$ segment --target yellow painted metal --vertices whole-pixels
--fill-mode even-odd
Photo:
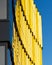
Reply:
[[[29,0],[29,24],[31,28],[31,29],[34,33],[34,27],[33,29],[34,21],[34,16],[33,5],[33,0]]]
[[[42,50],[37,44],[36,42],[35,47],[35,65],[42,65]]]
[[[18,31],[17,32],[15,31],[15,26],[13,25],[13,44],[12,44],[12,47],[13,47],[13,52],[14,52],[14,63],[15,63],[15,65],[34,65],[35,62],[35,65],[42,65],[42,23],[41,22],[42,22],[40,13],[38,12],[38,9],[36,8],[36,5],[34,4],[33,0],[21,0],[21,4],[22,4],[22,6],[20,5],[20,0],[17,0],[17,3],[16,3],[15,16],[16,16],[16,25],[17,25]],[[31,32],[30,29],[27,27],[30,26],[31,30],[33,31]],[[23,9],[24,11],[21,10],[23,5]],[[21,41],[19,40],[19,36],[20,36]],[[21,41],[22,41],[23,45],[21,45]],[[26,16],[26,18],[27,20],[25,20],[25,16]],[[28,58],[28,55],[30,56],[30,58]],[[19,33],[19,36],[16,35]],[[24,45],[24,48],[21,47]],[[24,51],[24,48],[25,48],[26,51]],[[29,25],[27,25],[27,21]],[[36,37],[34,38],[33,35]],[[25,13],[25,15],[22,14]],[[32,35],[32,32],[33,32],[33,35]],[[26,54],[26,52],[29,54]],[[30,61],[30,58],[31,58],[31,61]],[[36,41],[36,39],[38,40]],[[38,42],[40,43],[38,44]],[[32,63],[33,60],[33,63]]]
[[[35,43],[35,65],[42,65],[42,49],[37,45],[39,44]],[[41,38],[42,38],[40,34],[41,34],[41,27],[40,29],[41,24],[40,21],[41,23],[40,16],[39,12],[37,12],[36,15],[36,32],[37,38],[39,42],[40,46],[42,43],[41,44],[42,40]],[[39,40],[39,38],[40,38],[40,39]]]
[[[39,17],[38,28],[39,32],[38,33],[39,36],[38,36],[41,47],[42,47],[42,20],[41,22],[42,19],[39,13]]]

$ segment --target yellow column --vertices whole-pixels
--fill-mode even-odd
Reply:
[[[32,30],[35,37],[36,39],[36,27],[37,29],[36,23],[37,25],[36,15],[37,11],[36,6],[37,5],[33,4],[33,17],[35,17],[31,19],[33,19],[33,30]],[[32,51],[33,55],[33,60],[35,64],[35,58],[36,60],[35,55],[35,44],[36,42],[34,38],[33,37],[32,35],[32,49],[33,53]]]
[[[39,65],[38,61],[39,59],[38,60],[39,55],[39,51],[38,50],[39,47],[36,41],[35,43],[35,65]],[[38,40],[38,12],[36,8],[36,35],[35,35]]]
[[[38,36],[39,34],[38,38],[39,42],[42,48],[42,20],[40,15],[39,13],[39,17],[37,18],[39,18],[38,27]]]
[[[41,37],[40,28],[40,17],[39,12],[37,12],[36,17],[36,32],[37,40],[39,41],[39,45],[38,44],[36,41],[35,46],[35,64],[38,65],[42,65],[42,51],[41,53],[42,50],[40,46],[38,46],[40,45],[42,40],[38,39]]]
[[[40,50],[40,65],[42,65],[42,23],[40,14],[38,13],[39,14],[38,19],[39,20],[38,25],[38,36],[39,44],[41,45]]]
[[[31,58],[35,63],[35,65],[41,65],[42,63],[42,51],[40,47],[37,42],[33,39],[32,34],[31,35],[29,28],[28,30],[28,25],[26,25],[25,17],[23,16],[23,12],[21,10],[21,6],[17,5],[16,8],[16,21],[19,33],[20,36],[24,45],[24,46],[26,49]],[[40,16],[38,11],[35,5],[34,5],[32,0],[27,0],[29,1],[25,0],[21,0],[22,2],[23,8],[27,19],[31,29],[33,33],[39,42],[39,43],[42,47],[42,35],[41,37],[42,33],[40,32],[42,32],[41,27],[41,16]],[[19,59],[20,63],[19,61],[20,65],[31,65],[31,63],[24,52],[24,51],[21,46],[20,44],[19,46],[19,50],[20,48],[19,53]],[[25,63],[24,61],[25,58]],[[18,4],[19,4],[19,3],[18,2]],[[28,4],[28,5],[27,6],[27,4]],[[19,42],[18,41],[18,43],[19,43]],[[15,57],[16,59],[16,56]]]
[[[29,0],[29,24],[32,31],[33,33],[34,31],[34,25],[35,21],[34,12],[34,5],[33,0]]]

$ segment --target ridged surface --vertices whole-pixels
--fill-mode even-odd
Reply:
[[[13,46],[12,44],[14,55],[14,61],[15,65],[42,65],[42,31],[41,27],[42,29],[41,24],[41,16],[38,11],[34,3],[33,4],[33,0],[28,0],[30,1],[26,0],[20,0],[22,1],[18,0],[16,4],[16,11],[15,9],[16,14],[15,12],[16,18],[16,23],[18,30],[18,31],[15,30],[15,26],[13,26],[13,30],[14,28],[13,33]]]

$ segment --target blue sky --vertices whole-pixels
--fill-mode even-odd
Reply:
[[[43,41],[43,65],[52,65],[52,0],[35,0],[36,5],[42,17],[42,27]]]
[[[52,0],[35,0],[35,3],[42,17],[42,28],[43,42],[43,65],[52,65]],[[10,22],[12,19],[12,13],[11,4],[12,6],[11,1],[13,0],[10,0],[10,10],[9,8],[10,14]],[[8,60],[8,65],[12,65],[10,64],[11,62],[10,61],[10,57]],[[8,51],[8,58],[10,56]],[[12,35],[11,33],[10,35]],[[11,21],[11,23],[12,23],[12,22]],[[11,31],[11,30],[10,29],[10,31]],[[11,37],[10,38],[11,40]],[[10,62],[10,63],[9,64],[9,62]]]

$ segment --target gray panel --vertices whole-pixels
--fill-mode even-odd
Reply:
[[[0,19],[7,19],[7,0],[0,0]]]
[[[0,46],[0,65],[5,65],[5,60],[6,62],[5,57],[5,46]]]
[[[9,22],[0,22],[0,41],[9,41],[9,36],[10,38],[9,31],[10,33],[9,26]]]

